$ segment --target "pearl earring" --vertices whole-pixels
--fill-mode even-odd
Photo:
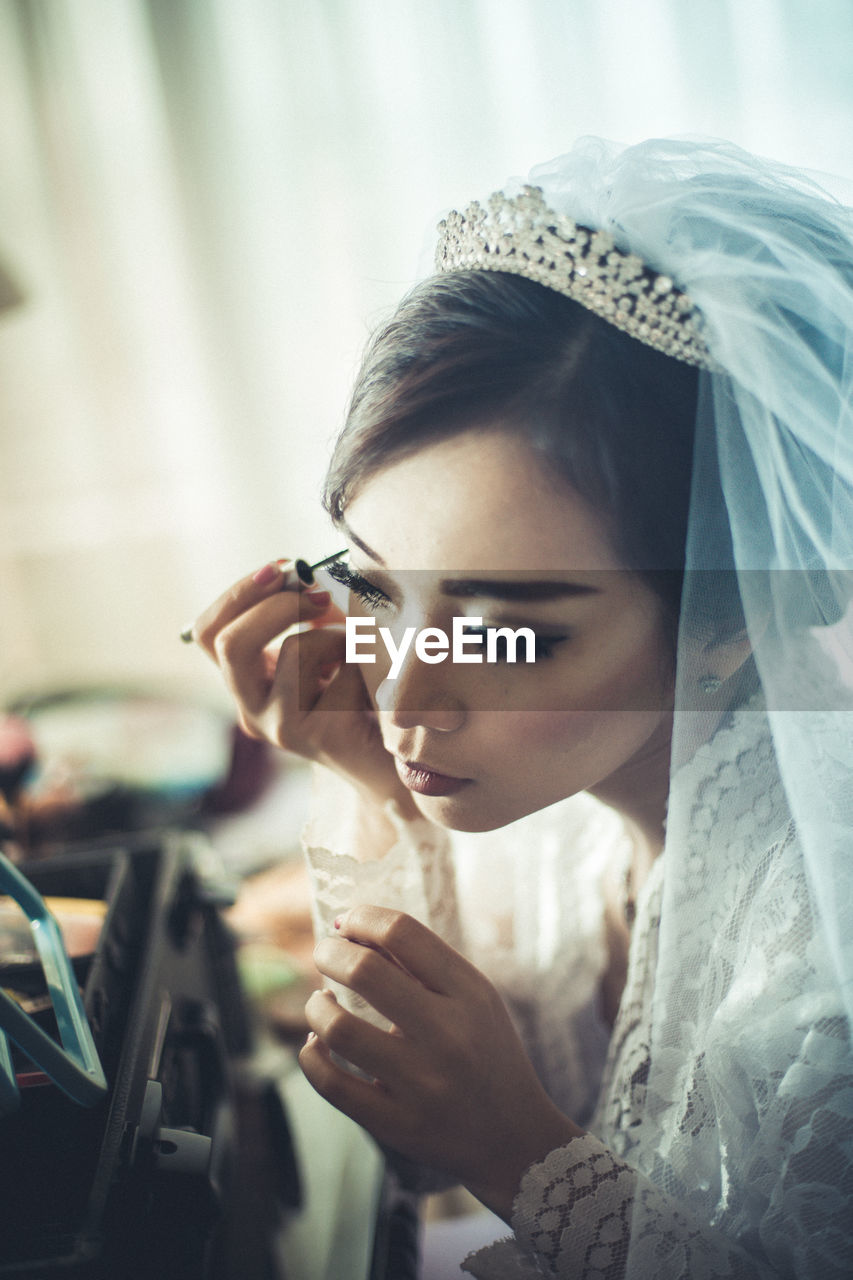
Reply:
[[[709,673],[699,678],[699,686],[702,692],[708,695],[716,693],[720,688],[722,684],[722,680],[718,676]]]

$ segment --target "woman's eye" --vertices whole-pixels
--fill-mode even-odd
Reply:
[[[344,585],[368,608],[373,610],[391,607],[392,602],[389,596],[378,587],[371,583],[360,574],[341,561],[337,561],[328,566],[327,573],[334,579]]]
[[[466,626],[464,630],[466,635],[482,637],[484,650],[487,644],[488,631],[497,631],[492,641],[496,660],[501,662],[508,661],[508,642],[506,636],[500,633],[504,628],[480,626]],[[536,662],[545,660],[552,657],[556,646],[568,639],[568,634],[541,635],[534,632],[534,658]],[[526,666],[527,654],[527,643],[525,637],[521,636],[515,641],[515,662]]]
[[[569,637],[565,635],[559,636],[543,636],[537,635],[535,639],[535,653],[537,661],[546,659],[553,656],[555,648],[561,643]]]

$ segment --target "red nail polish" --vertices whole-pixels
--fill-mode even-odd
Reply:
[[[253,581],[255,585],[262,586],[268,585],[279,576],[280,571],[277,565],[272,563],[267,563],[253,575]]]
[[[329,591],[319,591],[309,590],[304,593],[304,599],[309,602],[315,607],[320,609],[328,607],[331,599]]]
[[[333,923],[336,930],[339,930],[341,926],[341,917],[336,917]]]

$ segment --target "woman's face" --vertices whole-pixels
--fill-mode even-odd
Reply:
[[[368,600],[354,609],[375,616],[374,663],[361,666],[364,679],[377,710],[385,745],[395,758],[399,775],[425,816],[450,828],[473,831],[496,828],[584,789],[608,794],[647,785],[649,761],[667,767],[673,680],[670,649],[658,598],[638,576],[619,564],[596,512],[565,486],[552,483],[525,444],[498,430],[470,430],[389,465],[365,482],[347,508],[345,527],[350,547],[351,589]],[[398,646],[405,628],[438,627],[451,638],[454,618],[482,618],[482,627],[531,627],[537,637],[535,662],[524,662],[525,644],[519,644],[518,660],[474,663],[421,661],[412,642],[395,678],[390,678],[391,659],[377,629],[387,627]],[[476,640],[465,651],[477,652]]]

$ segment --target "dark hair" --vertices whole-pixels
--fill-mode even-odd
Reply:
[[[361,483],[392,462],[476,425],[494,426],[523,438],[551,474],[566,482],[603,515],[619,559],[649,580],[674,625],[677,621],[683,574],[699,372],[631,338],[572,300],[531,280],[505,273],[470,271],[431,277],[413,290],[368,347],[326,480],[324,500],[331,517],[339,521]]]

